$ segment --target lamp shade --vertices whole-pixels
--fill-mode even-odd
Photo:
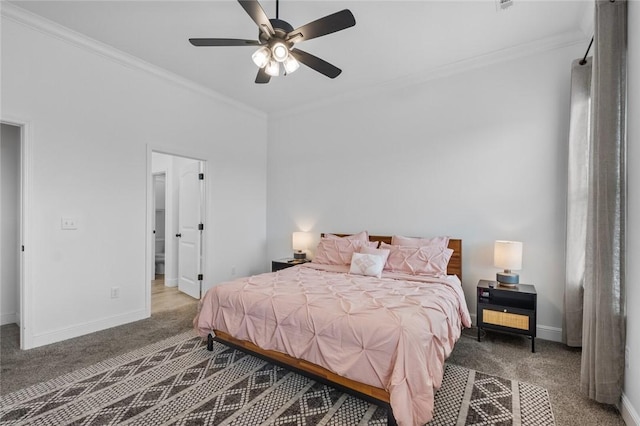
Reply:
[[[264,69],[266,74],[270,76],[275,77],[279,75],[279,71],[280,67],[279,66],[279,62],[278,62],[274,60],[270,60],[267,64]]]
[[[253,53],[252,58],[253,62],[260,68],[265,67],[269,61],[271,56],[271,52],[268,48],[263,46]]]
[[[522,242],[498,240],[499,241],[495,241],[494,250],[494,266],[506,270],[520,270],[522,267],[522,254],[523,246]]]
[[[294,232],[292,236],[292,249],[299,251],[303,251],[307,249],[310,243],[311,238],[311,234],[307,232]]]
[[[298,62],[293,56],[289,55],[285,60],[283,64],[286,72],[287,73],[289,74],[295,72],[299,67],[300,66]]]

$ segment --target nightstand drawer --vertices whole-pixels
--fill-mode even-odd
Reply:
[[[528,331],[530,327],[529,322],[530,319],[528,315],[524,315],[506,312],[495,311],[488,309],[482,309],[482,322],[485,324],[489,324],[512,328]]]

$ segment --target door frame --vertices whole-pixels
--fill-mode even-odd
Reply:
[[[31,222],[32,184],[32,148],[33,124],[26,119],[3,114],[0,118],[1,123],[20,128],[20,160],[19,209],[18,220],[20,245],[24,248],[19,257],[19,303],[20,311],[19,315],[20,327],[20,349],[25,350],[33,347],[33,333],[31,329],[32,319],[32,292],[31,265],[36,247],[31,244]]]
[[[153,202],[154,191],[153,180],[152,153],[157,153],[200,161],[202,166],[202,172],[206,176],[203,182],[202,199],[202,216],[206,227],[202,233],[201,256],[201,267],[206,280],[207,236],[207,232],[212,228],[208,222],[207,209],[207,203],[208,197],[207,193],[208,170],[208,162],[196,153],[177,150],[171,147],[169,148],[147,144],[146,202],[147,206],[146,225],[146,268],[145,292],[146,296],[145,309],[147,318],[151,316],[151,282],[155,277],[155,269],[151,266],[155,264],[152,260],[153,250],[155,242],[155,238],[153,232],[153,216],[155,213],[155,206]],[[173,173],[166,170],[166,180],[165,185],[168,185],[168,178],[173,179]],[[165,228],[170,227],[165,217]],[[165,229],[165,239],[168,237],[167,229]],[[165,194],[165,204],[167,199],[168,194]],[[165,240],[165,253],[167,252]]]

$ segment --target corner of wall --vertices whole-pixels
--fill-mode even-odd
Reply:
[[[640,426],[640,417],[636,409],[632,406],[631,401],[627,398],[626,394],[622,393],[621,410],[620,408],[621,414],[624,421],[627,426]]]

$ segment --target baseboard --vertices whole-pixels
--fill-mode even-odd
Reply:
[[[640,426],[640,417],[628,398],[623,392],[622,396],[621,411],[622,418],[627,426]]]
[[[176,287],[178,284],[178,279],[176,278],[171,278],[169,279],[165,278],[165,286],[168,287]]]
[[[118,315],[68,327],[48,332],[33,335],[31,339],[32,346],[23,349],[29,349],[54,343],[114,327],[143,319],[147,318],[146,310],[143,309]]]
[[[562,329],[560,328],[542,325],[538,325],[536,328],[536,338],[540,338],[540,339],[558,342],[562,342]],[[473,325],[477,325],[477,314],[470,314],[471,319]]]
[[[0,317],[0,325],[4,325],[9,324],[18,323],[18,317],[17,313],[7,313],[5,314],[1,314]]]
[[[557,342],[562,342],[562,329],[557,327],[553,327],[541,325],[538,325],[536,330],[537,338]]]

